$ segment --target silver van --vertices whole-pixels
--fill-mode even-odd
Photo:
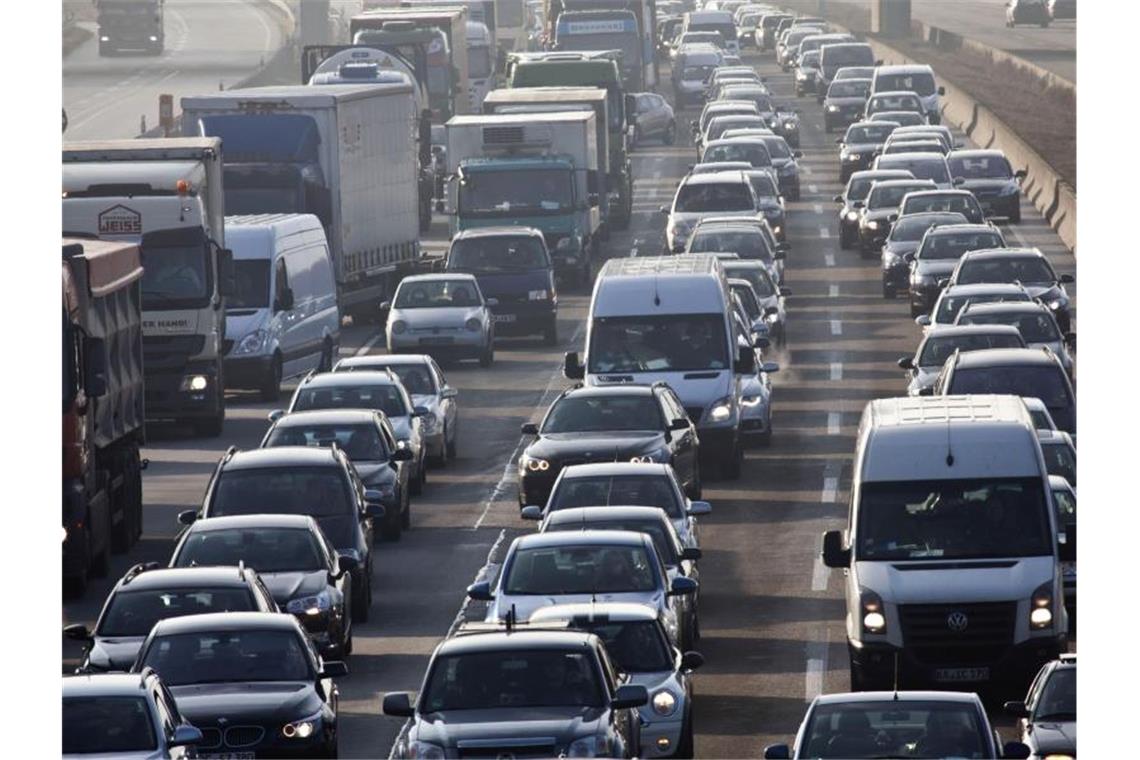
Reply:
[[[265,401],[277,400],[282,380],[300,376],[311,370],[329,371],[336,360],[340,336],[340,317],[335,280],[328,245],[322,225],[316,216],[309,214],[268,214],[225,217],[227,244],[233,250],[236,290],[226,301],[225,387],[257,389]]]

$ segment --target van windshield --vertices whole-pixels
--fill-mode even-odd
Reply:
[[[724,314],[707,314],[640,315],[636,316],[595,318],[591,326],[589,353],[589,372],[594,373],[684,371],[716,371],[730,368]]]
[[[879,92],[892,91],[912,91],[923,97],[931,95],[935,92],[935,82],[932,74],[927,72],[918,72],[911,74],[884,74],[880,73],[875,82],[875,90]]]
[[[981,559],[1003,557],[1047,556],[1053,552],[1049,522],[1041,479],[1029,477],[863,483],[860,492],[858,524],[854,547],[857,560]]]
[[[498,237],[487,236],[462,239],[454,241],[448,257],[448,270],[477,273],[511,272],[549,269],[551,264],[541,241],[535,237],[512,236]]]
[[[235,285],[235,291],[227,297],[226,302],[227,311],[235,309],[254,309],[267,308],[269,304],[269,295],[270,263],[269,259],[235,259],[234,263]]]

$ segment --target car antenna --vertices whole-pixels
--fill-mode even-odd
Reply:
[[[516,623],[516,618],[517,612],[515,603],[512,603],[511,606],[504,619],[506,629],[507,633],[513,631]]]
[[[898,688],[899,651],[898,653],[897,649],[894,653],[893,692],[894,692],[893,697],[894,701],[899,701]]]

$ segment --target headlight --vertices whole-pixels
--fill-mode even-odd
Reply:
[[[861,159],[861,154],[857,153],[849,153],[845,155],[845,160],[850,161],[857,161]]]
[[[244,336],[237,344],[232,352],[235,355],[250,354],[260,352],[268,335],[266,331],[259,329]]]
[[[862,623],[864,632],[874,634],[885,634],[886,622],[882,601],[878,594],[869,590],[863,590],[861,594]]]
[[[778,235],[782,234],[781,233],[781,226],[777,224],[773,226],[773,234]]]
[[[428,413],[421,418],[424,428],[424,432],[431,433],[435,432],[439,425],[439,418],[433,413]]]
[[[446,757],[443,748],[437,745],[425,742],[417,741],[409,742],[408,752],[410,757],[420,760],[442,760]]]
[[[541,301],[549,299],[549,292],[545,289],[540,289],[538,290],[532,290],[528,292],[528,300],[533,301]]]
[[[596,737],[591,736],[578,739],[571,743],[567,749],[566,757],[596,757],[603,754],[605,749],[604,744]]]
[[[866,222],[865,226],[870,230],[877,230],[879,227],[879,222],[872,220]]]
[[[186,392],[198,392],[206,390],[209,384],[209,378],[204,375],[188,375],[183,377],[180,386],[180,390]]]
[[[741,401],[742,405],[750,408],[758,405],[762,400],[762,396],[758,394],[756,395],[749,395],[743,396]]]
[[[839,111],[839,107],[835,105],[829,105],[826,109],[830,112],[835,112]]]
[[[294,599],[288,602],[287,607],[288,612],[294,614],[317,615],[330,609],[332,601],[330,594],[327,589],[313,595]]]
[[[636,455],[631,457],[629,461],[632,463],[654,463],[654,457],[651,455]]]
[[[520,460],[520,464],[527,470],[531,472],[543,472],[549,469],[551,463],[544,459],[531,457],[524,454]]]
[[[713,422],[721,422],[729,419],[731,415],[733,402],[731,397],[725,397],[718,400],[712,404],[709,414],[709,420]]]
[[[794,121],[788,120],[783,121],[783,126],[785,130],[792,130],[797,128],[798,124]]]
[[[847,221],[853,222],[858,220],[858,212],[851,210],[846,213],[845,217]]]
[[[401,320],[396,320],[392,325],[391,330],[393,334],[402,334],[406,332],[407,326],[405,322]]]
[[[321,722],[321,717],[319,713],[309,718],[285,724],[281,730],[283,736],[290,739],[306,739],[313,735],[319,727]]]
[[[476,332],[482,330],[482,323],[479,319],[475,318],[469,318],[465,324],[465,328],[469,331]]]
[[[677,705],[677,701],[674,695],[668,690],[662,690],[655,693],[652,698],[652,705],[654,712],[662,716],[667,716],[674,713]]]
[[[1031,598],[1029,623],[1031,630],[1043,630],[1051,627],[1053,622],[1052,606],[1053,600],[1052,582],[1045,582],[1035,590]]]

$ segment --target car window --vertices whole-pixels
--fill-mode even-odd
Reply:
[[[176,567],[237,565],[240,561],[262,573],[289,572],[317,572],[329,566],[313,532],[300,528],[272,528],[260,527],[255,529],[196,530],[191,532],[180,546],[172,563]]]
[[[605,694],[590,652],[551,649],[531,650],[510,649],[505,651],[477,652],[438,656],[433,660],[420,703],[420,711],[433,712],[498,708],[573,707],[581,706],[598,707],[604,704]]]
[[[1032,718],[1033,722],[1059,721],[1077,721],[1077,708],[1076,691],[1077,673],[1075,667],[1060,667],[1054,669],[1044,686],[1039,700],[1035,708]]]
[[[395,308],[400,309],[466,307],[479,306],[482,302],[477,285],[469,280],[420,280],[411,282],[406,281],[400,285],[395,300]]]
[[[673,519],[682,518],[682,508],[667,478],[663,475],[648,475],[602,476],[563,478],[554,492],[550,496],[548,509],[552,511],[577,507],[614,505],[635,506],[654,506],[662,509]]]
[[[270,433],[265,444],[266,448],[282,446],[305,446],[327,448],[336,443],[351,460],[367,462],[376,461],[386,461],[391,453],[386,447],[376,424],[370,421],[358,424],[332,425],[277,425]]]
[[[959,313],[967,303],[978,304],[997,302],[1025,302],[1030,300],[1027,292],[997,293],[980,293],[969,295],[949,295],[944,291],[938,302],[935,321],[941,324],[950,324],[958,321],[962,324],[984,324],[982,320],[975,320],[967,314],[962,316],[962,320],[957,320]],[[1007,324],[1002,320],[996,319],[989,322],[995,324]]]
[[[108,755],[157,750],[157,741],[150,707],[145,696],[114,696],[100,695],[88,697],[64,697],[62,704],[62,754],[69,755],[104,753]]]
[[[948,260],[959,259],[967,251],[998,247],[1004,247],[1004,242],[998,232],[962,232],[944,233],[939,232],[926,235],[919,249],[918,258],[925,260]]]
[[[649,535],[652,540],[657,553],[664,565],[669,566],[676,566],[680,563],[679,547],[675,544],[673,538],[660,521],[649,522],[643,519],[631,520],[611,519],[613,520],[591,520],[589,524],[590,529],[640,532]],[[577,531],[582,529],[581,523],[566,523],[549,523],[545,531],[550,532]]]
[[[206,683],[277,681],[307,681],[313,678],[310,662],[305,652],[305,645],[292,630],[240,629],[235,630],[192,632],[158,636],[153,638],[141,658],[141,667],[149,666],[162,673],[163,681],[172,686]]]
[[[172,738],[177,721],[172,715],[169,707],[165,702],[160,692],[156,689],[152,691],[152,696],[157,711],[164,735],[168,739]]]
[[[803,757],[945,757],[978,758],[991,756],[984,727],[973,704],[945,703],[909,699],[900,703],[881,703],[871,702],[819,704],[812,709],[804,729]]]
[[[704,213],[738,211],[755,211],[755,204],[750,188],[742,182],[721,183],[685,183],[679,189],[674,208],[677,213]]]
[[[1056,323],[1051,316],[1044,313],[1031,314],[966,312],[959,321],[963,324],[995,324],[1010,325],[1016,327],[1027,343],[1044,343],[1060,341],[1061,337]]]
[[[697,229],[691,236],[688,252],[693,253],[715,253],[719,252],[736,253],[743,259],[759,259],[771,264],[774,260],[773,255],[763,235],[758,228],[724,229]]]
[[[1055,282],[1057,278],[1048,261],[1042,257],[1017,256],[1005,258],[968,259],[964,261],[956,278],[957,284],[990,283],[1038,283]]]
[[[997,367],[958,368],[951,378],[949,393],[956,395],[967,394],[1002,394],[1037,397],[1048,407],[1065,407],[1071,405],[1071,398],[1063,370],[1058,366],[1003,366]]]
[[[1076,499],[1072,492],[1064,489],[1059,489],[1053,491],[1058,527],[1061,528],[1068,524],[1076,521]]]
[[[1024,342],[1018,335],[1000,334],[968,334],[947,336],[932,335],[924,342],[918,363],[922,367],[940,367],[956,351],[966,352],[991,348],[1019,348],[1025,346]]]
[[[551,408],[542,425],[541,432],[545,434],[556,433],[571,433],[595,431],[608,431],[661,430],[664,426],[658,406],[651,395],[565,397],[558,400]]]
[[[98,626],[97,635],[105,637],[145,636],[158,621],[169,618],[208,613],[257,610],[245,587],[152,589],[133,590],[129,587],[113,594]]]
[[[318,387],[304,387],[298,391],[290,411],[348,408],[363,409],[375,409],[383,412],[390,417],[401,417],[409,414],[410,408],[406,401],[406,397],[398,386],[389,382],[383,384],[373,385]]]
[[[1052,442],[1042,446],[1042,452],[1045,459],[1046,467],[1049,474],[1064,477],[1071,485],[1076,486],[1077,469],[1075,451],[1063,442]]]
[[[550,596],[575,594],[652,592],[658,588],[658,578],[650,555],[642,545],[571,545],[562,546],[545,546],[519,549],[507,565],[503,586],[506,594]]]
[[[290,467],[225,470],[218,476],[208,510],[209,516],[256,514],[268,511],[277,514],[311,515],[317,517],[343,516],[352,512],[355,506],[349,483],[340,467]]]

